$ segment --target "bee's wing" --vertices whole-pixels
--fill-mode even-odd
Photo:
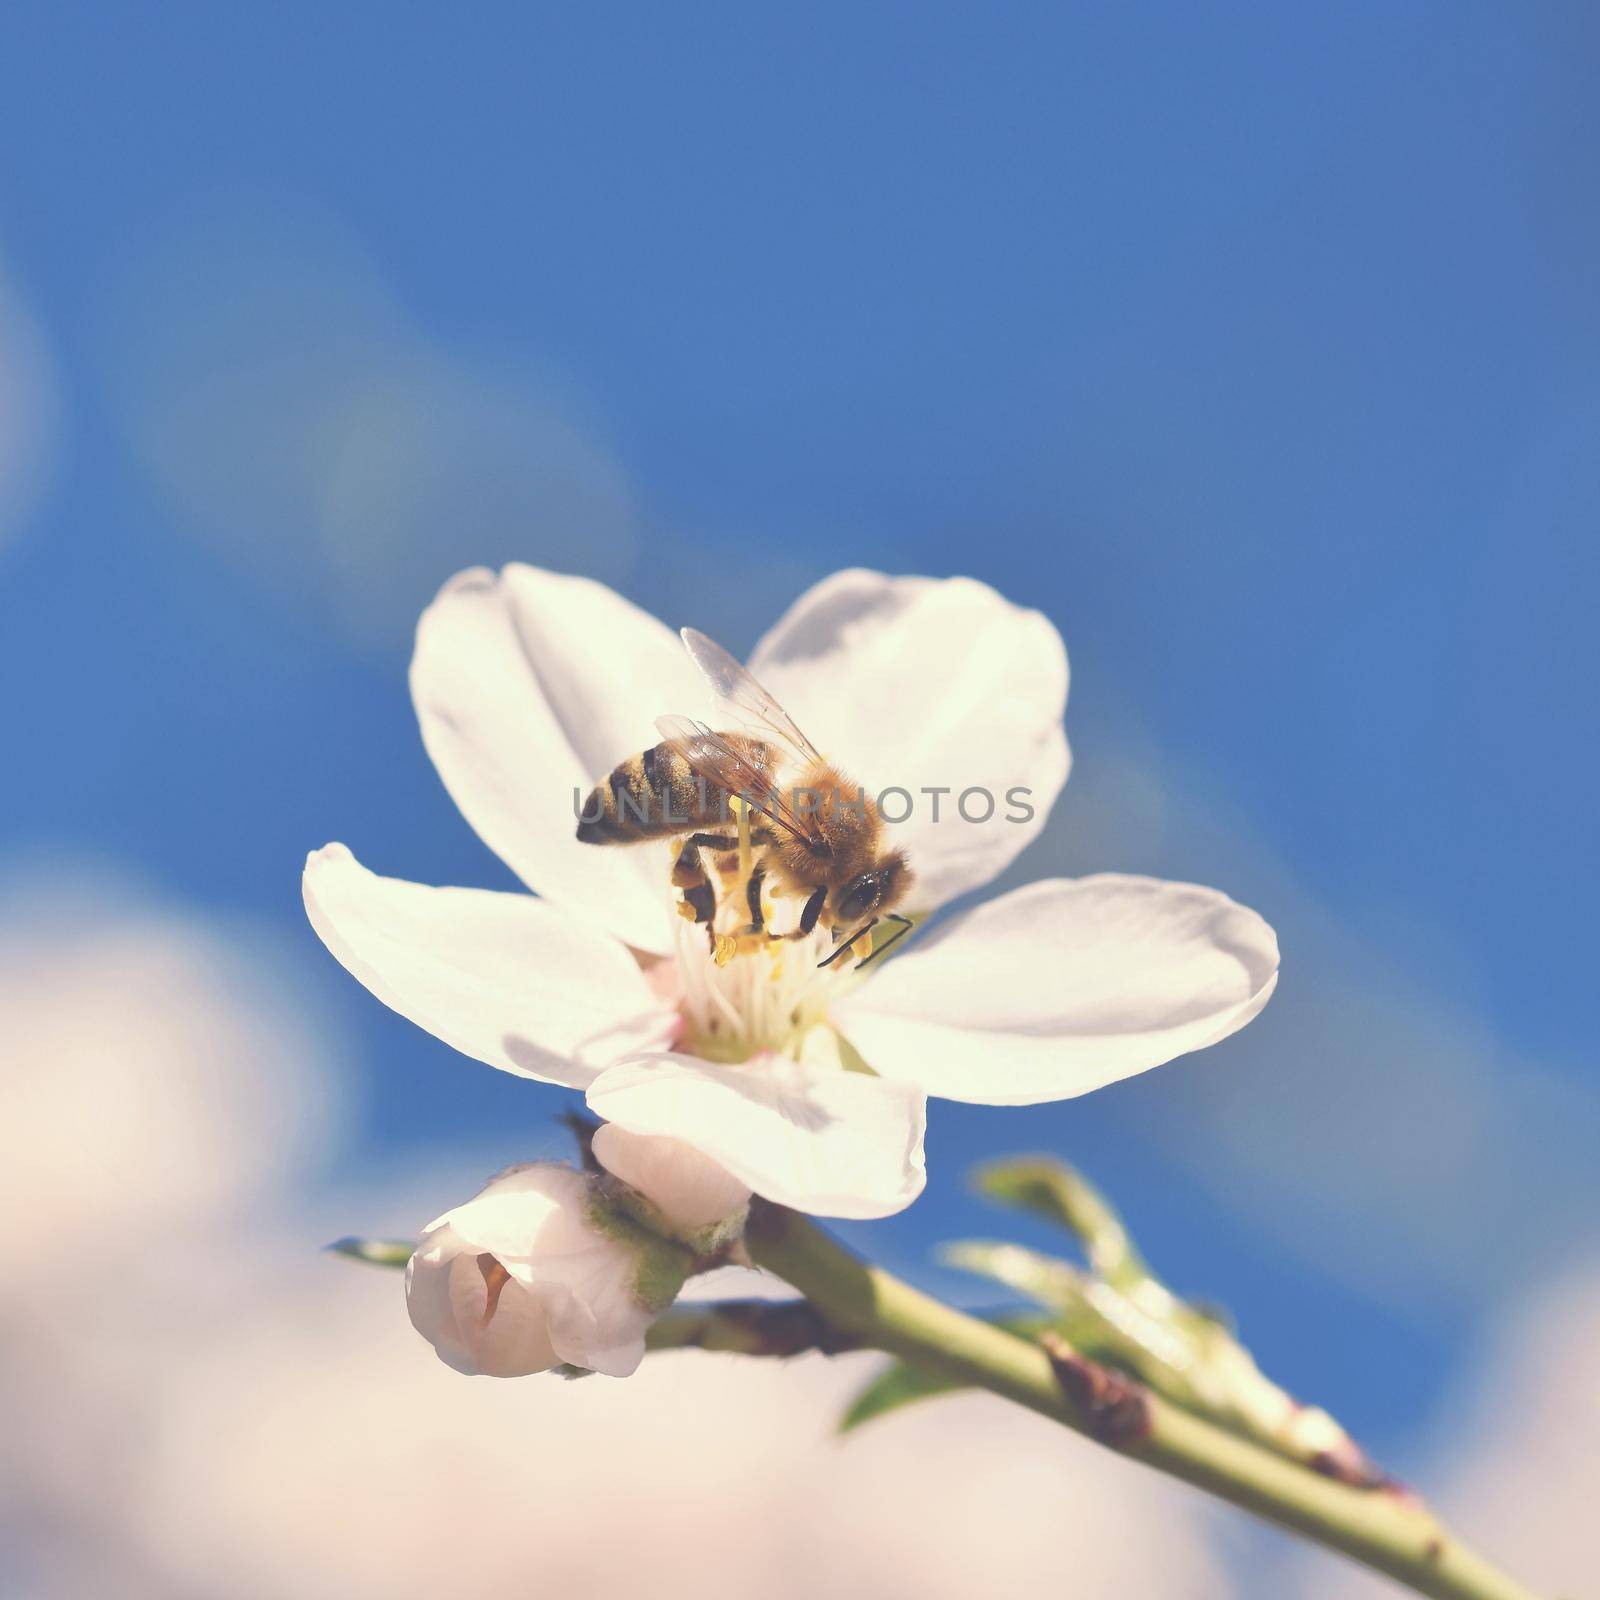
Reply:
[[[823,757],[768,691],[729,652],[706,635],[690,627],[680,630],[685,647],[718,697],[754,735],[781,744],[802,768],[822,763]]]
[[[700,722],[680,716],[662,716],[655,723],[669,746],[688,763],[695,773],[732,796],[738,796],[793,836],[815,846],[821,843],[814,818],[797,814],[778,786],[775,774],[741,751],[724,736]]]

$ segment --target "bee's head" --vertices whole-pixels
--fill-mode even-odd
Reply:
[[[910,886],[912,875],[903,852],[896,850],[880,859],[870,868],[849,879],[835,891],[831,907],[835,920],[854,924],[882,913],[899,902]]]

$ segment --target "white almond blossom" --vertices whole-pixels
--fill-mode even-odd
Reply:
[[[566,1166],[544,1163],[516,1167],[492,1180],[476,1197],[430,1223],[406,1268],[406,1292],[411,1321],[447,1364],[464,1373],[508,1377],[546,1371],[562,1363],[624,1378],[643,1360],[645,1329],[681,1288],[688,1254],[654,1237],[608,1206],[596,1179]]]
[[[817,965],[830,948],[826,931],[713,962],[705,932],[679,917],[668,888],[669,851],[654,844],[602,848],[576,840],[573,804],[621,760],[654,742],[656,716],[702,707],[706,690],[675,633],[600,584],[515,565],[459,574],[422,616],[410,675],[426,750],[465,818],[536,895],[428,887],[372,874],[338,843],[310,856],[303,886],[311,922],[336,957],[383,1002],[466,1054],[510,1072],[583,1090],[593,1111],[622,1131],[689,1144],[757,1195],[817,1214],[864,1219],[902,1210],[924,1187],[925,1097],[1018,1106],[1079,1095],[1224,1039],[1261,1011],[1277,982],[1277,941],[1263,919],[1213,889],[1116,874],[1038,882],[938,922],[863,971]],[[919,798],[908,821],[887,830],[917,876],[906,910],[921,917],[992,880],[1038,832],[1067,775],[1065,650],[1050,621],[970,579],[895,578],[860,570],[838,573],[804,594],[757,646],[749,666],[828,756],[872,794],[892,784]],[[979,785],[1001,802],[988,822],[966,821],[955,798]]]

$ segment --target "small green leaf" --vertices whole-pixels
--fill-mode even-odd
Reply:
[[[900,1362],[895,1362],[873,1378],[856,1397],[839,1421],[838,1432],[846,1433],[875,1418],[919,1400],[958,1389],[962,1385]]]
[[[1063,1314],[1075,1310],[1084,1302],[1085,1274],[1069,1263],[1005,1241],[969,1240],[951,1242],[940,1247],[937,1255],[945,1265],[993,1280]]]
[[[1076,1170],[1053,1157],[1006,1158],[980,1167],[974,1174],[975,1185],[986,1197],[1025,1211],[1062,1227],[1082,1242],[1095,1274],[1122,1288],[1150,1275],[1117,1213],[1093,1185]]]
[[[932,1374],[903,1362],[895,1361],[873,1377],[859,1393],[839,1421],[838,1430],[841,1434],[852,1431],[867,1422],[919,1400],[955,1391],[968,1386]],[[1029,1313],[984,1316],[984,1320],[1022,1337],[1031,1339],[1051,1325],[1049,1318]]]
[[[390,1268],[405,1268],[415,1247],[411,1242],[405,1241],[370,1239],[352,1236],[337,1240],[325,1247],[328,1251],[373,1265]]]
[[[1152,1279],[1139,1280],[1137,1291],[1144,1300],[1158,1299],[1159,1315],[1137,1300],[1071,1264],[1018,1245],[992,1241],[956,1241],[942,1247],[938,1255],[945,1264],[986,1277],[1028,1296],[1053,1311],[1048,1325],[1082,1354],[1133,1374],[1171,1394],[1170,1384],[1187,1393],[1187,1373],[1194,1356],[1190,1336],[1173,1319],[1185,1309]]]

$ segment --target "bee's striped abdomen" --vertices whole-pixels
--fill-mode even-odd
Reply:
[[[596,844],[630,843],[676,835],[726,821],[722,792],[701,780],[687,762],[669,743],[662,742],[625,760],[588,795],[578,819],[577,839]]]

